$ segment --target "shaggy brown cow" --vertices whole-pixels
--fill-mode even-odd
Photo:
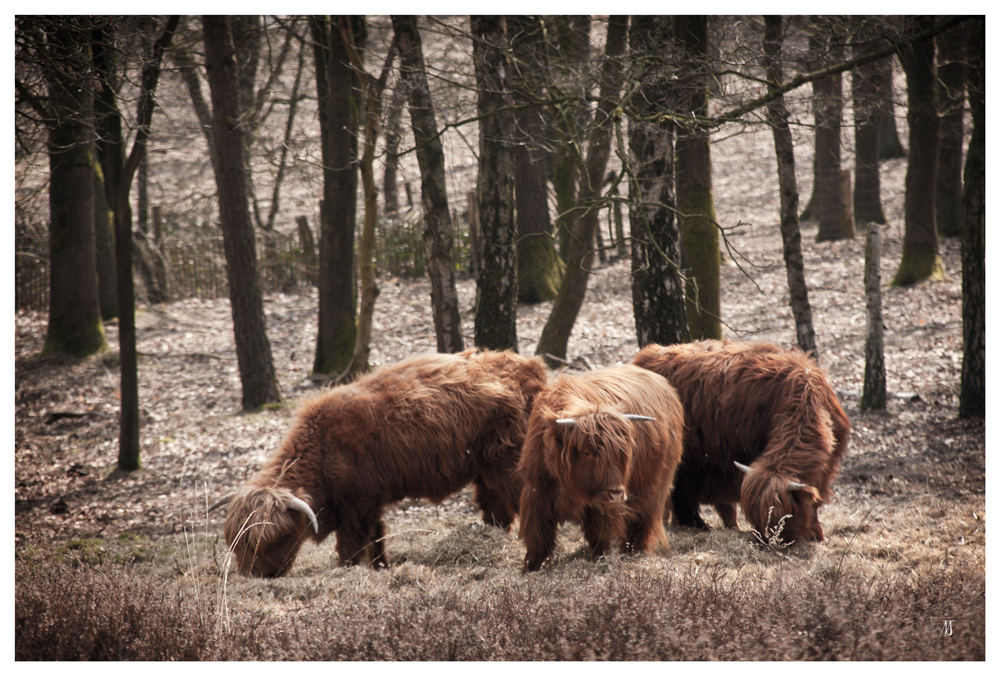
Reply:
[[[714,504],[727,527],[737,528],[736,503],[740,503],[745,515],[759,533],[774,529],[779,518],[789,515],[781,534],[786,541],[824,539],[816,508],[831,497],[830,488],[848,444],[850,423],[822,369],[809,356],[797,350],[786,351],[770,344],[705,341],[670,346],[648,345],[637,354],[633,363],[665,376],[676,389],[684,405],[687,428],[684,455],[678,471],[672,498],[673,518],[678,525],[707,528],[698,512],[700,504]]]
[[[535,398],[519,468],[524,484],[521,498],[519,536],[527,548],[523,572],[537,570],[553,551],[558,524],[568,521],[579,523],[594,558],[606,553],[616,539],[622,552],[649,552],[658,544],[668,548],[662,520],[683,446],[683,409],[673,388],[662,378],[637,367],[629,365],[598,370],[578,376],[561,376]]]
[[[484,521],[508,529],[517,514],[521,483],[516,471],[533,398],[546,384],[547,376],[542,361],[508,352],[470,350],[459,354],[434,354],[410,358],[306,401],[280,448],[240,490],[216,504],[229,503],[224,532],[242,574],[271,577],[287,572],[307,534],[318,543],[334,532],[342,566],[366,560],[374,567],[385,566],[383,506],[404,498],[425,498],[438,503],[473,481]]]

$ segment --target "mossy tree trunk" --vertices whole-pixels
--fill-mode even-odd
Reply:
[[[509,93],[508,86],[507,39],[502,16],[474,16],[471,20],[473,43],[473,57],[477,86],[477,107],[480,120],[479,168],[477,190],[481,231],[481,268],[477,277],[476,310],[473,339],[478,348],[518,350],[516,322],[517,288],[517,262],[513,164],[510,142],[513,137],[513,118],[510,111],[503,111]]]
[[[314,374],[334,375],[344,371],[352,358],[357,334],[355,253],[354,249],[358,179],[358,151],[357,136],[360,102],[355,79],[340,32],[328,16],[310,17],[310,28],[313,42],[323,167],[323,198],[320,203],[318,295],[318,329],[313,369]]]
[[[516,140],[513,150],[518,261],[518,301],[529,303],[553,300],[557,295],[564,268],[563,262],[556,251],[548,204],[545,158],[542,148],[546,124],[541,107],[530,107],[540,97],[544,84],[541,76],[546,71],[542,40],[544,25],[542,17],[508,16],[506,20],[511,43],[511,87],[512,101],[518,108],[514,111]]]
[[[632,303],[639,348],[653,342],[665,345],[687,342],[689,338],[681,264],[681,235],[675,214],[673,124],[657,119],[657,113],[669,109],[676,92],[672,89],[670,59],[668,51],[671,19],[666,17],[632,16],[629,36],[631,63],[647,65],[629,102],[629,209],[632,245],[631,271],[632,275]]]
[[[417,19],[413,16],[392,16],[392,22],[400,53],[401,88],[406,89],[418,163],[421,175],[421,193],[425,221],[424,242],[427,268],[431,283],[431,300],[438,351],[444,353],[460,352],[464,347],[455,279],[453,249],[453,226],[447,199],[444,155],[429,87]],[[386,184],[390,180],[387,159]]]
[[[894,63],[895,59],[891,57],[875,61],[876,72],[875,76],[878,95],[881,99],[879,109],[880,113],[879,126],[879,157],[883,160],[906,157],[907,153],[900,140],[896,122],[895,108]]]
[[[986,160],[985,137],[985,18],[977,18],[970,28],[968,85],[970,106],[972,117],[972,135],[969,142],[964,173],[963,210],[965,221],[961,243],[962,269],[963,360],[960,392],[959,417],[985,417],[986,399],[986,366],[985,361],[986,343],[985,226]]]
[[[934,57],[935,50],[933,39],[902,47],[900,55],[907,81],[908,111],[907,116],[910,132],[910,148],[905,179],[904,214],[904,238],[901,262],[892,283],[898,286],[931,279],[941,280],[945,271],[938,250],[935,203],[939,138],[938,98]],[[931,28],[935,17],[921,16],[912,20],[914,32]]]
[[[266,326],[260,281],[256,263],[255,240],[248,200],[249,190],[245,159],[246,145],[244,126],[240,124],[239,87],[233,37],[227,17],[205,16],[203,20],[207,72],[210,87],[215,139],[217,144],[219,172],[216,176],[220,221],[222,229],[238,365],[242,386],[242,407],[246,410],[256,409],[265,404],[281,401]]]
[[[592,245],[599,220],[601,191],[610,154],[614,117],[619,114],[620,96],[624,72],[621,58],[625,51],[628,23],[627,17],[613,16],[609,18],[604,59],[599,80],[599,100],[589,138],[585,170],[581,183],[576,220],[565,256],[567,267],[558,293],[537,345],[535,354],[541,356],[553,365],[566,358],[569,338],[585,296],[594,254]]]
[[[805,280],[798,206],[799,197],[795,173],[794,147],[789,122],[789,116],[783,96],[778,96],[768,106],[768,117],[773,136],[777,163],[780,208],[780,227],[790,302],[794,318],[797,344],[804,352],[810,352],[818,358],[807,285]],[[766,16],[765,21],[764,50],[769,91],[783,84],[783,23],[780,16]]]
[[[886,224],[887,220],[882,209],[879,163],[879,147],[881,108],[884,99],[879,96],[876,77],[879,66],[876,61],[856,67],[852,74],[852,91],[855,137],[855,179],[853,205],[855,223],[860,226],[866,223]],[[862,18],[857,23],[853,47],[855,55],[871,50],[870,29]]]
[[[676,179],[677,201],[683,250],[683,264],[687,278],[685,293],[689,331],[692,339],[721,339],[720,264],[719,234],[714,204],[710,142],[706,131],[693,126],[679,131],[676,142]],[[706,60],[708,53],[707,16],[678,16],[675,20],[675,32],[682,55],[677,83],[686,98],[682,108],[699,117],[706,116],[708,108],[708,84]]]

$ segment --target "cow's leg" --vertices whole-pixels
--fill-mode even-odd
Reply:
[[[496,526],[504,530],[508,530],[513,522],[515,513],[510,504],[499,491],[489,485],[495,482],[490,482],[482,476],[475,478],[475,499],[482,511],[482,517],[485,524]]]
[[[372,568],[379,568],[388,567],[388,561],[385,554],[385,547],[384,543],[385,531],[385,522],[380,516],[375,519],[373,527],[369,534],[369,540],[370,564]]]
[[[737,529],[738,527],[737,509],[736,504],[728,503],[719,503],[713,506],[722,520],[726,528],[731,529]]]
[[[375,566],[375,557],[380,556],[384,559],[384,546],[381,539],[384,534],[384,524],[381,520],[379,510],[365,509],[356,508],[352,513],[346,515],[337,531],[337,542],[336,547],[342,566],[349,566],[369,561]]]
[[[626,532],[620,548],[622,553],[649,553],[659,542],[669,548],[661,519],[654,515],[640,513],[626,524]]]
[[[537,571],[551,554],[555,545],[558,520],[554,511],[554,497],[544,490],[525,485],[522,495],[519,528],[519,538],[525,543],[526,551],[522,572]]]
[[[692,494],[679,479],[672,490],[671,501],[673,513],[673,523],[677,525],[707,530],[708,526],[701,517],[699,511],[699,502],[697,496]]]
[[[596,559],[608,552],[612,541],[616,535],[623,535],[622,528],[614,522],[622,520],[620,516],[602,513],[596,509],[588,506],[584,508],[583,519],[581,526],[584,536],[590,548],[592,557]]]

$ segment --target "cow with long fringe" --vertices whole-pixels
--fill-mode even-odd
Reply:
[[[669,548],[662,520],[683,446],[683,409],[673,388],[661,377],[631,365],[596,370],[577,376],[561,375],[535,398],[519,468],[524,483],[519,516],[519,536],[527,549],[522,572],[538,570],[554,549],[558,525],[570,521],[580,525],[593,558],[605,554],[616,541],[621,552],[651,552],[658,546]]]
[[[674,524],[707,529],[699,513],[700,504],[713,504],[727,528],[738,528],[736,504],[740,505],[746,518],[761,535],[771,536],[785,517],[780,536],[785,541],[825,539],[817,514],[819,506],[831,498],[831,487],[847,448],[851,425],[823,370],[807,355],[798,350],[783,350],[771,344],[708,340],[668,346],[649,344],[637,354],[633,363],[661,374],[676,388],[684,406],[687,429],[683,459],[678,470],[671,501]]]
[[[367,562],[373,567],[386,566],[384,506],[405,498],[425,498],[437,504],[472,482],[484,522],[508,529],[517,515],[522,484],[516,469],[533,400],[546,384],[547,374],[541,360],[507,352],[470,350],[459,354],[433,354],[409,358],[306,401],[281,446],[245,485],[212,506],[228,505],[224,531],[238,569],[245,575],[271,577],[286,574],[306,537],[318,543],[336,531],[336,549],[342,566]]]

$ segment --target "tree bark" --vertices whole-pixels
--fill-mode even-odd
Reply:
[[[256,262],[254,230],[248,203],[248,178],[245,166],[245,127],[240,123],[239,84],[232,33],[227,17],[205,16],[203,20],[207,71],[213,112],[213,123],[219,162],[219,172],[216,176],[220,216],[239,370],[243,389],[242,406],[244,410],[254,410],[265,404],[281,401],[265,321],[260,283]]]
[[[516,230],[512,157],[509,143],[513,135],[513,120],[510,112],[501,110],[508,102],[509,96],[507,81],[509,70],[506,57],[507,40],[502,18],[494,16],[475,16],[470,20],[473,39],[473,56],[477,85],[477,106],[480,119],[479,171],[477,187],[482,250],[480,259],[482,264],[477,280],[475,329],[475,343],[478,348],[518,350],[516,325],[517,279]]]
[[[338,378],[338,382],[349,382],[369,370],[370,342],[375,301],[380,292],[376,282],[374,265],[375,251],[375,229],[378,218],[377,193],[374,174],[374,159],[378,130],[381,124],[382,96],[389,71],[394,60],[397,42],[391,44],[380,76],[377,80],[365,71],[363,61],[355,46],[355,41],[351,18],[341,15],[339,28],[352,66],[365,98],[365,120],[362,155],[360,165],[364,203],[364,221],[358,248],[361,293],[358,317],[358,329],[352,358],[346,369]]]
[[[874,223],[883,224],[887,222],[882,208],[879,164],[880,122],[882,115],[882,106],[884,99],[879,93],[877,79],[880,62],[872,62],[857,67],[852,74],[852,92],[854,115],[855,143],[855,181],[853,201],[854,219],[856,224]],[[863,19],[855,22],[856,33],[853,42],[854,55],[870,51],[874,41]]]
[[[818,80],[814,84],[814,100],[816,124],[815,133],[815,190],[817,201],[819,227],[816,241],[827,241],[853,238],[855,233],[853,220],[843,207],[850,202],[843,193],[841,158],[841,136],[843,101],[842,88],[842,75],[838,73]],[[829,36],[825,35],[820,43],[824,67],[843,59],[843,47],[837,47]],[[815,28],[827,34],[830,30],[824,21]]]
[[[541,97],[544,84],[540,76],[546,72],[542,38],[544,26],[541,17],[507,16],[506,21],[511,43],[511,89],[513,104],[519,108],[514,112],[516,137],[513,149],[516,217],[517,223],[518,301],[534,303],[555,299],[565,266],[555,248],[547,194],[545,157],[542,147],[546,125],[542,108],[529,106]]]
[[[972,135],[969,142],[964,173],[963,210],[965,221],[961,242],[962,270],[963,359],[960,392],[959,417],[985,417],[986,399],[986,347],[985,220],[986,166],[985,129],[985,71],[986,65],[985,42],[985,18],[977,18],[970,30],[968,83],[970,108],[972,116]]]
[[[50,286],[49,319],[43,355],[65,353],[79,357],[93,354],[106,346],[100,311],[94,221],[95,208],[93,162],[91,147],[94,135],[94,113],[93,92],[86,83],[90,64],[90,42],[88,33],[70,18],[56,18],[46,26],[49,42],[47,57],[52,65],[45,70],[49,92],[48,148],[50,172],[49,200],[50,214],[49,250],[50,256]]]
[[[907,77],[908,111],[907,115],[910,131],[910,149],[905,180],[904,213],[905,220],[902,258],[892,284],[897,286],[906,285],[929,279],[939,280],[944,278],[943,264],[939,255],[935,216],[935,202],[939,138],[938,99],[934,63],[934,41],[926,40],[903,48],[899,56]],[[933,26],[935,18],[928,16],[913,19],[914,32]]]
[[[320,205],[318,303],[318,331],[313,369],[314,374],[339,374],[347,368],[353,354],[357,334],[355,253],[354,249],[358,177],[358,161],[357,130],[359,122],[360,99],[355,86],[355,79],[339,30],[333,26],[330,17],[310,17],[310,26],[313,39],[323,167],[323,198]]]
[[[795,324],[796,340],[799,348],[806,352],[811,352],[818,361],[819,356],[816,344],[807,284],[805,280],[798,206],[799,197],[795,173],[794,147],[789,122],[789,115],[782,95],[772,101],[768,107],[768,116],[774,140],[780,197],[780,227],[790,302]],[[764,49],[768,88],[779,86],[783,79],[782,51],[783,35],[782,20],[780,16],[766,16],[765,22]]]
[[[399,86],[406,91],[421,178],[421,193],[425,223],[424,242],[428,272],[431,282],[431,298],[438,352],[453,353],[464,349],[454,269],[453,244],[453,226],[447,198],[444,155],[428,84],[421,41],[416,16],[392,16],[393,28],[399,45],[401,82]]]
[[[613,16],[609,18],[604,61],[599,79],[599,100],[589,139],[584,177],[581,183],[576,220],[566,253],[566,270],[559,292],[541,335],[535,353],[554,365],[565,359],[570,335],[585,296],[594,254],[592,244],[598,223],[600,207],[599,200],[611,147],[615,111],[619,106],[624,69],[621,58],[625,51],[628,22],[627,17]]]
[[[676,190],[683,249],[683,266],[687,273],[686,296],[689,331],[692,339],[721,339],[720,264],[719,235],[714,205],[710,143],[707,131],[696,128],[679,130],[676,142]],[[701,117],[708,112],[708,88],[705,61],[708,53],[707,18],[703,16],[678,16],[675,20],[675,31],[682,54],[678,86],[682,88],[684,98],[683,109]]]
[[[651,343],[666,345],[687,342],[689,338],[681,264],[681,235],[675,214],[673,124],[656,119],[657,112],[670,109],[672,102],[670,56],[667,52],[671,19],[662,17],[632,16],[629,37],[632,64],[650,64],[643,74],[629,106],[629,209],[632,243],[632,303],[639,348]]]
[[[939,237],[960,237],[963,231],[962,192],[962,157],[964,136],[965,72],[965,49],[968,33],[968,24],[961,24],[937,36],[936,40],[939,50],[938,55],[937,78],[940,85],[941,113],[939,133],[940,137],[936,203],[936,218]]]
[[[869,224],[866,237],[864,279],[866,299],[867,319],[865,351],[865,369],[863,389],[860,406],[863,411],[886,409],[886,379],[884,358],[880,263],[881,247],[881,227],[877,224]]]
[[[95,211],[94,221],[95,233],[96,260],[99,283],[99,299],[102,321],[108,321],[118,317],[118,307],[116,265],[114,251],[113,212],[107,200],[101,168],[95,147],[91,152],[93,166]]]
[[[883,160],[906,157],[907,153],[900,140],[896,123],[895,106],[895,93],[893,73],[894,57],[888,57],[874,62],[877,91],[880,98],[879,113],[879,157]]]

